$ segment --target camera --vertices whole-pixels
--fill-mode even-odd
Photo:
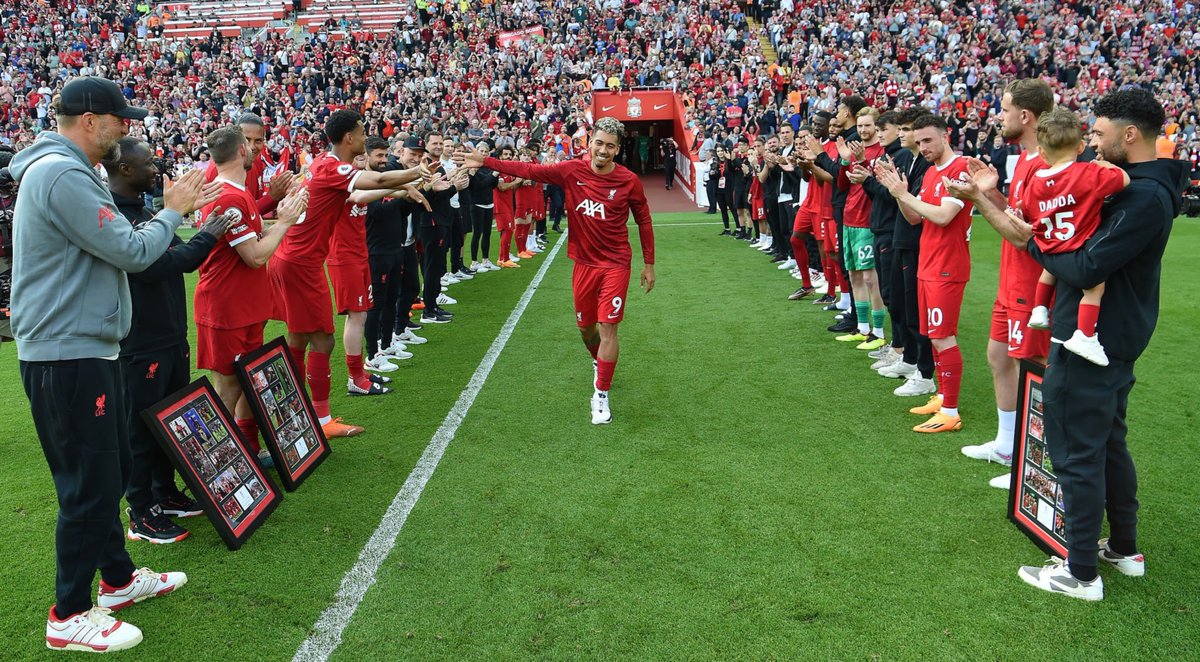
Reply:
[[[1192,183],[1185,191],[1182,197],[1181,215],[1192,217],[1200,217],[1200,185],[1194,179]]]

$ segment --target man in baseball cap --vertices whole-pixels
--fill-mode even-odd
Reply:
[[[119,86],[111,80],[96,76],[76,77],[67,82],[60,93],[58,115],[77,116],[89,113],[100,115],[112,115],[131,120],[143,120],[149,113],[146,109],[129,105],[123,95]]]

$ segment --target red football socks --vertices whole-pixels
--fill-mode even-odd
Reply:
[[[1095,305],[1080,303],[1078,308],[1077,321],[1077,328],[1089,337],[1095,335],[1100,307]]]
[[[349,376],[356,386],[362,389],[370,389],[371,383],[364,369],[364,360],[361,354],[357,356],[346,354],[346,362]]]
[[[247,419],[235,419],[236,425],[249,446],[256,454],[261,450],[259,439],[259,433],[257,425],[253,418]]]
[[[508,262],[510,259],[510,251],[513,239],[513,231],[511,226],[500,230],[500,243],[498,255],[499,262]]]
[[[1043,283],[1039,281],[1036,286],[1034,302],[1035,306],[1042,306],[1049,307],[1055,290],[1055,285]]]
[[[615,371],[616,361],[608,361],[601,359],[597,359],[597,378],[595,384],[595,389],[602,391],[607,391],[610,389],[613,376]]]
[[[307,379],[312,397],[314,408],[318,417],[323,418],[330,416],[329,398],[331,383],[330,360],[330,354],[313,351],[308,354],[307,369]]]
[[[955,346],[937,353],[937,360],[940,390],[943,396],[943,408],[956,409],[961,384],[963,369],[963,359],[959,347]]]
[[[806,244],[803,238],[793,234],[791,237],[791,243],[793,251],[793,255],[802,278],[802,283],[803,287],[808,288],[812,287],[808,266],[809,261]]]

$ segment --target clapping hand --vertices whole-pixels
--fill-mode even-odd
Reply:
[[[876,164],[875,175],[878,181],[886,188],[893,197],[898,199],[909,191],[908,182],[906,177],[898,172],[891,160],[881,160]]]
[[[277,221],[287,226],[293,225],[297,223],[306,210],[309,198],[308,189],[302,188],[291,193],[282,200],[276,210]]]
[[[223,213],[218,209],[214,209],[209,215],[203,224],[199,227],[198,232],[208,234],[215,238],[219,238],[225,234],[242,216],[234,209],[227,209]]]
[[[852,184],[862,184],[865,180],[871,176],[870,170],[861,164],[857,164],[847,173],[847,177]]]
[[[281,200],[289,194],[293,184],[294,178],[290,172],[286,170],[280,170],[271,178],[268,189],[268,193],[273,200],[277,201]]]
[[[201,169],[194,169],[173,182],[168,181],[167,185],[164,191],[164,209],[170,209],[184,216],[217,200],[223,188],[223,184],[215,180],[206,184],[204,180],[205,174]]]
[[[968,157],[968,173],[972,181],[980,193],[986,193],[997,190],[999,183],[999,174],[996,168],[992,165],[987,164],[978,159],[973,157]]]

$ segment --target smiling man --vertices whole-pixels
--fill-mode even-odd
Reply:
[[[617,327],[623,318],[631,270],[631,247],[628,237],[627,220],[631,211],[637,225],[645,264],[639,280],[647,294],[655,285],[654,258],[654,239],[649,208],[640,180],[631,171],[613,162],[624,135],[624,126],[613,118],[603,118],[595,124],[586,160],[572,160],[546,165],[506,161],[484,156],[478,152],[460,152],[455,155],[455,162],[470,168],[486,167],[500,173],[560,186],[565,192],[568,221],[568,256],[574,261],[573,290],[577,322],[584,342],[593,358],[596,372],[592,402],[592,424],[608,424],[611,420],[608,393],[618,357]]]

